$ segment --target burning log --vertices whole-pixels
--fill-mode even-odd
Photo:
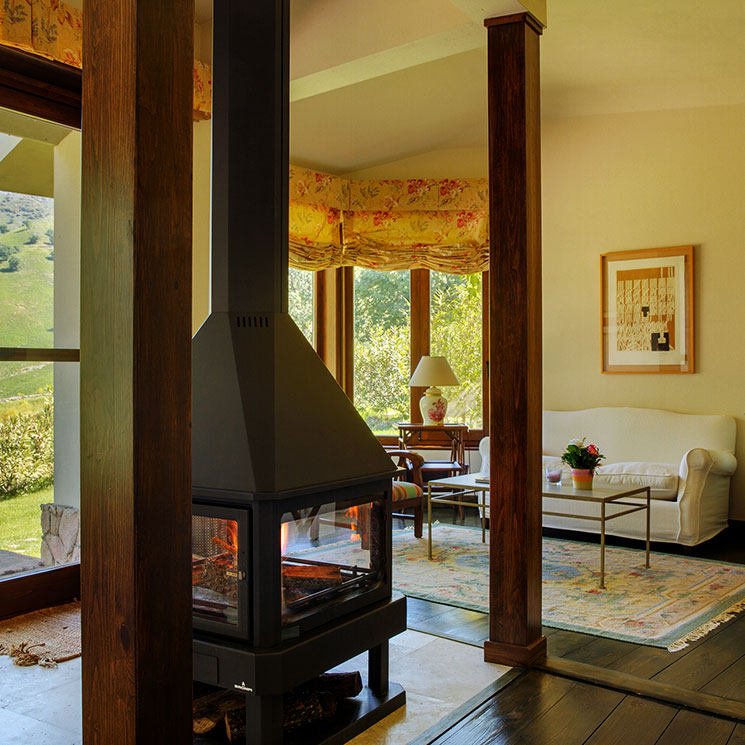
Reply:
[[[340,567],[336,566],[316,565],[294,565],[284,564],[282,568],[283,584],[286,589],[309,593],[326,589],[341,584],[342,580]]]
[[[226,597],[237,598],[238,590],[236,578],[237,574],[233,555],[225,554],[215,556],[192,562],[192,586],[198,585],[214,591]]]

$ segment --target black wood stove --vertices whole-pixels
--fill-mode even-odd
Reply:
[[[288,229],[288,0],[214,0],[212,216],[212,312],[193,340],[193,536],[192,543],[194,680],[246,693],[247,741],[253,745],[283,743],[283,694],[362,652],[368,651],[367,685],[330,726],[301,742],[342,743],[405,702],[401,687],[388,681],[388,639],[405,629],[405,599],[391,597],[391,461],[287,313]]]

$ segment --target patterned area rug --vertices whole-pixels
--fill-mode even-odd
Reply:
[[[650,569],[644,569],[644,551],[612,547],[606,549],[606,590],[598,589],[600,547],[595,544],[554,539],[543,539],[543,623],[547,626],[628,641],[677,651],[745,608],[745,566],[652,552]],[[394,587],[406,595],[488,613],[488,544],[481,544],[481,530],[437,524],[433,529],[433,561],[427,560],[427,539],[415,539],[410,529],[394,533]],[[330,560],[353,564],[357,548],[343,547],[313,550],[314,554]]]

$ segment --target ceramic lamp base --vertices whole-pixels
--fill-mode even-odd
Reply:
[[[437,388],[430,386],[420,400],[420,410],[422,415],[424,425],[443,425],[447,409],[447,400],[443,397],[441,391]]]

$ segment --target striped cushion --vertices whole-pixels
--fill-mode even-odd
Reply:
[[[393,481],[393,487],[392,496],[394,502],[399,501],[417,498],[423,496],[423,489],[419,486],[413,483],[402,481]]]

